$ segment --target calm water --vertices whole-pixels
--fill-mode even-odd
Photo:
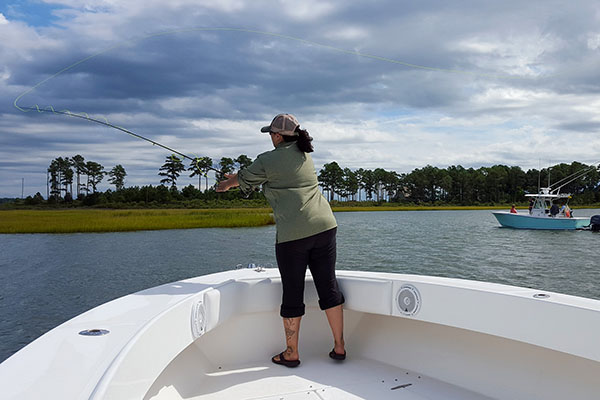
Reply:
[[[31,341],[57,325],[93,307],[115,298],[153,286],[199,275],[231,269],[240,263],[275,263],[274,251],[275,227],[256,228],[179,230],[122,233],[45,235],[0,235],[0,362]],[[374,212],[338,213],[338,269],[382,271],[462,278],[515,285],[600,299],[600,235],[587,231],[531,231],[500,228],[490,211],[420,211],[416,212]],[[577,217],[600,214],[600,210],[576,210]]]

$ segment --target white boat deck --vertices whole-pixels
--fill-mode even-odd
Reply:
[[[329,359],[325,353],[322,357],[312,356],[302,362],[300,366],[293,369],[275,365],[269,361],[247,365],[233,369],[224,368],[204,373],[196,388],[190,388],[186,382],[186,393],[172,393],[178,390],[176,386],[164,387],[154,398],[183,398],[191,400],[243,399],[248,400],[279,400],[318,399],[323,400],[342,399],[346,400],[359,399],[431,400],[435,399],[454,400],[490,399],[489,398],[414,372],[398,368],[379,362],[363,358],[349,359],[340,363]]]
[[[234,270],[168,284],[120,298],[83,314],[45,334],[0,365],[1,398],[17,400],[64,399],[110,400],[287,399],[493,399],[519,400],[544,399],[597,399],[600,392],[600,347],[597,336],[600,329],[600,301],[531,289],[454,279],[356,271],[339,271],[338,277],[345,296],[344,333],[349,358],[341,364],[327,357],[333,343],[324,313],[319,310],[314,285],[308,283],[305,293],[306,313],[301,322],[299,347],[302,364],[295,370],[271,363],[270,356],[286,348],[278,306],[282,290],[277,270]],[[80,336],[84,329],[102,329],[109,333],[99,336]]]

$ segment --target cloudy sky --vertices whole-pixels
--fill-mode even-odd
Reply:
[[[159,184],[158,169],[170,153],[113,129],[62,115],[21,111],[13,106],[38,106],[89,114],[126,128],[192,156],[233,157],[243,154],[253,157],[271,147],[269,137],[258,132],[279,112],[293,113],[314,138],[316,169],[333,160],[350,169],[379,167],[404,173],[426,165],[478,167],[497,164],[518,165],[524,169],[577,160],[588,164],[600,160],[600,5],[599,1],[448,1],[240,0],[105,0],[6,0],[0,6],[0,197],[21,197],[21,181],[25,179],[25,196],[46,192],[46,170],[53,157],[81,154],[86,160],[100,162],[107,170],[120,163],[127,171],[126,185]],[[184,176],[178,185],[197,182]]]

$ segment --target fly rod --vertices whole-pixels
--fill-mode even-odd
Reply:
[[[41,109],[37,106],[35,107],[21,107],[21,109],[26,110],[42,112],[51,112],[55,114],[60,114],[78,118],[96,123],[119,130],[132,136],[146,141],[160,147],[189,160],[196,163],[198,162],[198,158],[193,158],[167,146],[133,132],[125,128],[109,123],[108,120],[101,120],[91,117],[86,113],[79,114],[77,113],[73,113],[67,110],[63,111],[57,111],[51,106],[47,109]],[[225,175],[223,171],[217,169],[210,166],[204,166],[202,167],[216,172]]]

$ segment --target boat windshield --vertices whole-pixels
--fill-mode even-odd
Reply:
[[[551,201],[548,199],[542,197],[538,197],[537,199],[536,197],[533,207],[535,209],[543,209],[541,210],[549,209],[551,206]]]

